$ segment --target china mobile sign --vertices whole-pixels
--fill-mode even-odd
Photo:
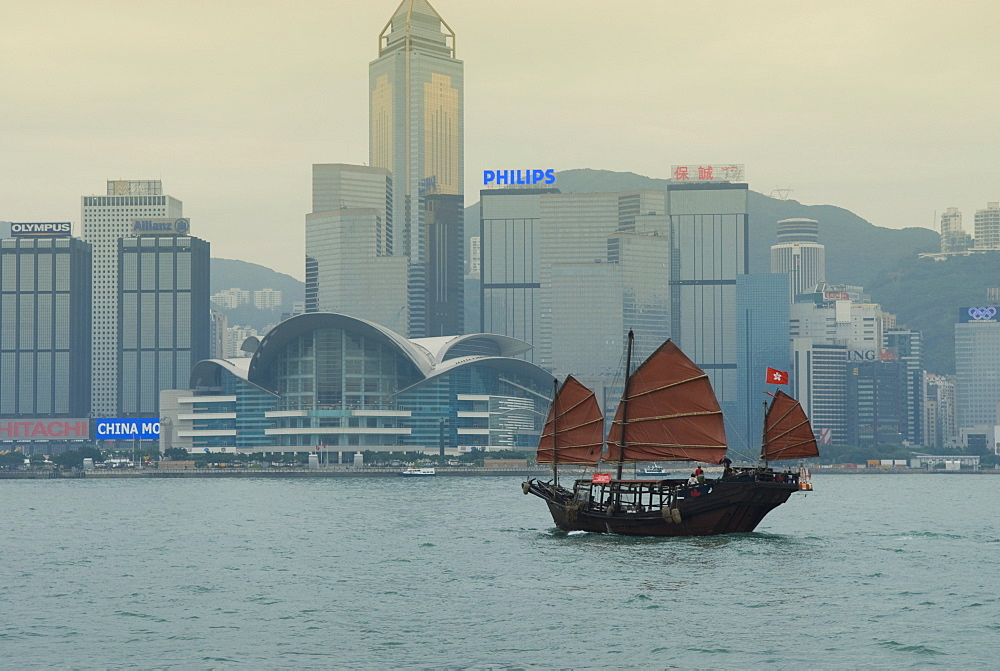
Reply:
[[[694,165],[672,165],[671,177],[674,183],[683,182],[739,182],[745,180],[745,164],[698,164]]]
[[[64,419],[38,418],[34,419],[0,419],[0,441],[15,440],[20,442],[31,441],[58,440],[86,440],[90,438],[89,420],[84,418]]]
[[[158,418],[119,418],[115,419],[95,419],[94,438],[100,440],[118,440],[131,439],[154,440],[159,439],[160,429],[160,423]]]

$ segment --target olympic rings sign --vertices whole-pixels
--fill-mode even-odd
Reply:
[[[991,306],[989,307],[973,307],[968,309],[968,314],[971,319],[976,320],[989,320],[994,318],[997,313],[997,308]]]

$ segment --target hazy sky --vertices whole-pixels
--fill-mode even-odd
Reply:
[[[1000,2],[767,1],[430,0],[457,34],[457,56],[465,62],[465,133],[466,203],[476,202],[483,168],[600,168],[668,178],[671,164],[745,162],[751,188],[766,194],[789,185],[796,201],[844,206],[881,227],[935,226],[934,213],[952,205],[962,209],[970,233],[974,210],[1000,198]],[[194,234],[211,241],[213,256],[251,260],[303,278],[304,214],[310,210],[311,164],[326,162],[362,163],[368,161],[368,64],[377,54],[377,37],[399,0],[82,1],[0,0],[0,221],[73,221],[79,234],[80,195],[104,194],[106,179],[162,179],[166,192],[182,200]]]

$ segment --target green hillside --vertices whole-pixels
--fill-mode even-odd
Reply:
[[[930,229],[920,228],[893,229],[878,227],[845,209],[830,205],[805,205],[794,200],[780,200],[752,191],[749,196],[750,230],[750,272],[770,272],[770,246],[775,243],[776,221],[790,218],[810,218],[820,222],[820,242],[826,246],[827,282],[868,286],[881,272],[894,268],[903,258],[910,258],[919,252],[938,251],[939,235]],[[664,189],[670,180],[649,178],[640,175],[599,170],[579,169],[557,173],[556,185],[564,193],[583,193],[599,191],[619,191],[641,189]]]
[[[237,288],[252,291],[268,288],[282,291],[284,301],[289,307],[293,301],[304,300],[304,283],[286,274],[278,272],[264,266],[239,260],[216,258],[211,258],[211,293],[213,294],[228,288]]]
[[[885,310],[897,315],[899,324],[922,332],[924,343],[924,366],[930,373],[954,374],[954,328],[960,308],[986,305],[986,289],[1000,286],[1000,252],[950,258],[944,262],[912,257],[904,260],[891,270],[881,272],[869,288],[873,300],[881,304]]]
[[[268,309],[259,309],[249,304],[225,311],[230,326],[241,325],[249,326],[259,330],[268,325],[278,323],[281,319],[282,314],[290,312],[293,302],[304,300],[304,283],[286,274],[280,273],[261,265],[238,260],[215,258],[211,258],[211,293],[214,294],[225,289],[236,288],[251,291],[269,288],[282,291],[283,304],[279,307]]]

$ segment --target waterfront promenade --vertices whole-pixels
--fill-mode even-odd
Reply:
[[[384,467],[322,466],[318,468],[288,468],[278,467],[169,469],[151,468],[129,469],[98,469],[83,471],[56,471],[52,470],[0,471],[0,479],[83,479],[218,478],[375,478],[398,477],[402,469],[398,467]],[[437,467],[435,477],[484,477],[511,476],[547,479],[552,475],[549,467],[504,468],[462,467]],[[882,474],[905,475],[1000,475],[1000,469],[961,470],[956,471],[913,469],[850,468],[813,468],[812,475],[873,475]],[[587,475],[591,472],[567,467],[559,470],[560,478],[568,482]],[[686,475],[679,470],[667,477],[677,478]]]
[[[344,466],[339,467],[300,468],[265,467],[255,468],[212,468],[176,469],[145,468],[133,469],[96,469],[84,471],[64,471],[42,470],[20,471],[0,471],[0,479],[71,479],[75,478],[98,479],[186,478],[308,478],[323,477],[346,478],[371,478],[398,477],[402,469],[398,467],[362,467]],[[552,473],[550,468],[491,468],[469,467],[437,467],[435,477],[501,476],[542,477]],[[570,471],[559,472],[567,477],[575,477],[577,473]]]

